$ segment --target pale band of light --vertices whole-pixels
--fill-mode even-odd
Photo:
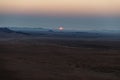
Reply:
[[[88,14],[120,14],[120,0],[0,0],[0,12],[11,13],[27,13],[25,14],[34,13],[50,15],[55,14],[69,15],[73,15]]]

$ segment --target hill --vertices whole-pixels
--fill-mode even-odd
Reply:
[[[15,31],[8,28],[0,28],[0,38],[7,38],[16,37],[20,37],[28,35],[30,35],[30,34],[22,32]]]

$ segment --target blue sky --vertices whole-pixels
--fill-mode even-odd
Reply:
[[[16,16],[12,15],[14,16],[1,16],[0,21],[1,22],[0,26],[5,27],[3,26],[8,27],[8,26],[11,27],[31,27],[35,28],[33,27],[37,28],[35,27],[39,28],[40,27],[45,28],[56,29],[60,26],[62,26],[67,30],[115,30],[120,29],[120,18],[118,17],[84,17],[86,16],[82,17],[84,16],[80,17],[81,16],[77,17],[61,17],[45,16]]]
[[[5,27],[11,26],[9,27],[35,27],[39,28],[40,27],[47,28],[56,29],[60,26],[62,26],[67,30],[116,30],[120,29],[120,8],[119,10],[120,4],[120,0],[0,0],[0,26]]]

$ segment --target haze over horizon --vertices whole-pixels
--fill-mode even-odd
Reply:
[[[116,30],[120,29],[120,8],[119,10],[120,5],[120,1],[118,0],[46,0],[24,0],[1,0],[0,3],[0,25],[2,26],[6,26],[25,27],[39,27],[56,29],[57,28],[62,25],[65,29],[70,30],[108,30],[112,30],[112,29]]]

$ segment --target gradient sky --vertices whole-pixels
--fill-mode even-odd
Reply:
[[[93,14],[102,15],[100,14],[108,15],[113,14],[111,15],[116,14],[114,15],[119,14],[120,14],[120,0],[0,0],[0,12],[15,13],[34,14],[38,14],[55,15],[76,15],[86,14],[88,15]]]
[[[74,27],[77,29],[88,29],[92,28],[99,29],[100,27],[95,27],[92,25],[96,25],[96,23],[98,24],[100,21],[100,24],[103,25],[105,24],[105,22],[101,22],[103,19],[101,21],[101,18],[97,20],[99,21],[97,23],[96,19],[96,18],[91,21],[91,19],[90,19],[83,21],[81,20],[81,16],[83,17],[90,16],[94,17],[99,16],[103,16],[105,17],[110,16],[114,17],[115,16],[120,16],[120,0],[0,0],[0,14],[13,15],[21,15],[26,16],[27,14],[27,17],[23,17],[22,19],[18,16],[17,17],[15,16],[10,17],[6,18],[6,24],[10,25],[8,23],[8,22],[11,23],[12,27],[14,25],[20,26],[19,25],[23,26],[22,24],[26,25],[27,26],[31,25],[32,26],[44,26],[48,27],[49,26],[53,28],[55,28],[55,26],[66,26],[64,27],[73,29]],[[101,25],[101,29],[103,28],[107,29],[109,28],[112,29],[114,28],[117,29],[119,28],[119,24],[114,21],[120,22],[119,21],[120,19],[116,19],[112,20],[112,18],[108,19],[107,18],[103,20],[107,22],[106,23],[111,23],[112,22],[114,24],[110,25],[110,24],[106,27],[105,26],[103,27]],[[34,17],[34,19],[30,17],[29,18],[28,17],[28,15],[37,16],[35,15],[39,16],[39,20],[38,17]],[[81,23],[85,23],[88,27],[82,26],[85,25]],[[24,24],[23,22],[20,22],[24,20]],[[87,21],[87,25],[85,22]],[[28,18],[28,19],[24,19],[26,18]],[[117,25],[117,27],[114,26]],[[9,20],[7,19],[9,18]],[[89,22],[89,26],[88,24]],[[94,22],[95,24],[93,24]],[[91,25],[92,27],[90,27]],[[109,26],[111,27],[108,27]]]

